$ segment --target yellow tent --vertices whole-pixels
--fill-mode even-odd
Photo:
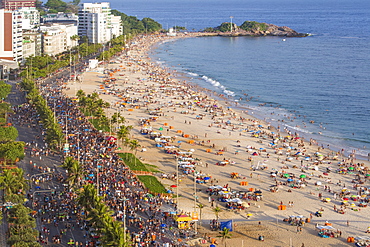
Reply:
[[[189,229],[190,227],[190,221],[192,221],[192,218],[186,215],[179,215],[176,220],[176,221],[178,224],[178,228],[181,229]]]

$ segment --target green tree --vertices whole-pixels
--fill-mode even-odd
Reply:
[[[19,159],[23,159],[25,155],[24,156],[24,151],[25,143],[23,142],[19,142],[11,141],[13,142],[0,143],[0,158],[2,158],[8,161],[14,162]]]
[[[129,146],[130,150],[134,150],[135,152],[135,156],[131,156],[134,158],[134,166],[136,166],[136,162],[137,158],[135,157],[137,152],[137,148],[141,146],[137,140],[132,140],[129,142]]]
[[[0,176],[0,188],[4,190],[4,201],[6,202],[21,203],[24,201],[24,197],[27,189],[28,189],[28,185],[25,179],[24,178],[24,173],[23,169],[19,168],[15,168],[13,169],[5,169],[1,175]]]
[[[68,176],[67,181],[68,181],[70,186],[73,187],[79,187],[81,183],[82,177],[84,173],[84,171],[80,163],[72,157],[70,156],[68,157],[66,157],[64,163],[60,166],[63,168],[67,170]]]
[[[223,211],[222,210],[219,206],[217,206],[211,210],[215,213],[215,215],[218,222],[219,219],[219,213]]]
[[[131,131],[133,127],[132,126],[128,126],[122,125],[119,128],[119,129],[117,133],[117,139],[122,141],[123,140],[129,137],[130,133],[130,131]],[[127,144],[129,144],[128,142]]]
[[[8,84],[3,81],[0,81],[0,100],[4,100],[8,96],[11,91],[12,86]]]
[[[8,222],[10,226],[9,231],[10,236],[7,240],[7,242],[10,246],[25,247],[42,247],[37,241],[38,231],[35,229],[36,225],[35,219],[30,216],[31,210],[21,204],[17,204],[10,209],[9,212]]]
[[[10,104],[6,102],[1,102],[0,105],[0,117],[4,117],[5,121],[6,124],[7,118],[8,113],[9,113],[13,112],[12,111]]]
[[[220,235],[216,237],[218,237],[222,238],[222,241],[225,242],[225,240],[231,238],[231,236],[229,228],[224,227],[222,230],[222,231],[219,232]]]
[[[0,142],[2,142],[15,141],[18,136],[18,131],[15,127],[11,126],[3,126],[5,127],[0,127]]]
[[[261,23],[254,21],[246,21],[239,27],[242,29],[248,31],[266,31],[268,29],[268,25],[265,23]]]
[[[198,203],[197,206],[199,208],[200,212],[199,217],[199,222],[201,226],[202,218],[202,211],[205,206],[204,204],[200,203]]]

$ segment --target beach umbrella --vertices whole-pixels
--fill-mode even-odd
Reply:
[[[356,206],[353,202],[350,206],[351,207],[355,207]]]
[[[306,178],[306,175],[305,174],[301,174],[300,177],[301,178]]]
[[[204,180],[210,180],[210,177],[204,177]]]
[[[166,227],[168,225],[164,224],[161,224],[161,227]]]
[[[292,182],[293,180],[294,179],[289,179],[291,178],[287,179],[287,182]]]
[[[283,176],[286,178],[290,177],[290,174],[284,174]]]
[[[172,185],[169,187],[174,188],[178,187],[176,186],[178,185]]]
[[[330,202],[332,200],[329,198],[325,198],[326,203],[327,202]]]
[[[248,213],[247,216],[249,217],[254,215],[252,213]]]
[[[351,170],[354,170],[354,167],[350,167],[347,169]]]

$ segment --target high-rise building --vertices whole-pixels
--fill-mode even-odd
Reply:
[[[109,2],[104,2],[100,3],[81,3],[78,14],[79,18],[78,31],[79,36],[87,36],[89,43],[104,43],[108,42],[111,38],[111,30],[112,26],[111,19],[111,11]]]
[[[36,0],[0,0],[0,8],[3,9],[12,10],[16,10],[20,8],[27,7],[36,7]]]
[[[38,10],[34,7],[24,7],[17,10],[21,13],[22,17],[22,29],[25,30],[36,30],[39,28],[40,24],[40,14]]]
[[[112,15],[111,18],[111,26],[112,24],[111,33],[111,38],[114,38],[119,36],[123,34],[122,21],[120,16],[116,16]]]
[[[3,59],[18,62],[22,61],[22,14],[18,11],[12,11],[0,9],[0,59]]]

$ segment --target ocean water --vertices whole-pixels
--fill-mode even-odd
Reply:
[[[285,127],[306,137],[318,140],[324,147],[328,145],[335,150],[344,149],[348,153],[355,149],[358,155],[367,156],[370,151],[370,81],[369,77],[370,67],[370,1],[355,0],[300,1],[286,0],[237,0],[225,1],[221,0],[183,1],[115,0],[110,2],[112,8],[139,18],[149,17],[161,23],[164,28],[175,26],[185,26],[189,31],[218,26],[223,22],[230,22],[232,16],[232,22],[241,25],[246,19],[290,27],[299,32],[312,34],[312,36],[300,38],[262,37],[207,37],[183,39],[162,44],[150,55],[155,59],[176,70],[187,74],[193,82],[228,96],[230,100],[250,109],[249,112],[281,128]]]

